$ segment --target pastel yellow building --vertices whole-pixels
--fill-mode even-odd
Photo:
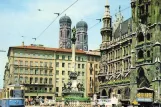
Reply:
[[[4,87],[5,87],[10,84],[14,84],[19,83],[25,86],[25,97],[28,98],[34,98],[38,96],[39,97],[46,97],[49,99],[53,98],[54,96],[61,97],[62,95],[62,88],[64,84],[68,82],[69,77],[68,75],[70,74],[72,66],[72,53],[71,49],[52,48],[41,46],[43,45],[35,45],[25,46],[24,45],[20,46],[10,47],[8,51],[8,62],[6,65],[6,67],[4,75]],[[91,53],[80,50],[76,50],[76,71],[78,74],[78,81],[83,82],[85,90],[84,96],[88,96],[89,91],[90,87],[90,77],[94,78],[92,75],[95,75],[98,73],[93,73],[93,74],[89,76],[88,77],[89,73],[90,63],[92,63],[93,68],[95,65],[95,72],[99,72],[99,64],[100,56],[99,54]],[[90,59],[90,58],[94,58],[95,60]]]

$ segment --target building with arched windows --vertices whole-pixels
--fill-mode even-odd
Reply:
[[[161,6],[161,1],[157,0],[131,0],[131,5],[132,17],[124,21],[120,11],[117,15],[116,21],[111,25],[112,19],[110,15],[110,7],[108,3],[105,6],[105,14],[103,18],[103,26],[101,30],[102,40],[101,47],[100,45],[101,56],[100,71],[99,75],[100,87],[99,86],[100,92],[100,96],[108,96],[109,99],[116,97],[122,106],[126,106],[132,104],[136,105],[138,104],[142,107],[150,107],[154,106],[159,107],[160,102],[161,98],[161,87],[160,83],[161,77],[161,61],[160,63],[161,55],[161,37],[160,39],[161,31],[161,11],[160,4]]]

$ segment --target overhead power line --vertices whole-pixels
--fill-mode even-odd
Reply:
[[[42,36],[43,33],[55,22],[57,18],[61,15],[71,7],[77,2],[79,1],[77,0],[68,7],[60,13],[54,13],[57,14],[57,17],[44,29],[36,38],[34,42],[41,36]]]

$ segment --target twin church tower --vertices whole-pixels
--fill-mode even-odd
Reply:
[[[71,17],[64,15],[66,16],[61,17],[59,21],[60,27],[59,43],[59,48],[67,49],[71,49],[71,32],[72,34],[71,27],[72,22],[70,18]],[[79,50],[88,51],[88,37],[87,33],[88,27],[87,23],[83,21],[79,21],[76,25],[76,49]]]

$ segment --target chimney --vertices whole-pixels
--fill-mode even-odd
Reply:
[[[22,43],[22,46],[24,46],[24,40]]]

